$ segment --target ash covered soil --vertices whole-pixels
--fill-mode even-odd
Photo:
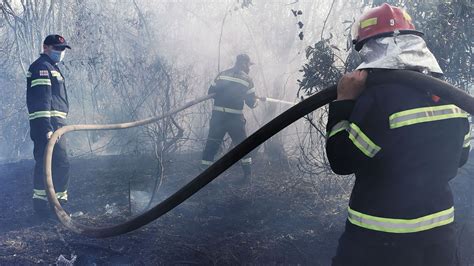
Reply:
[[[317,181],[302,177],[289,163],[273,162],[255,158],[254,176],[250,184],[240,184],[241,168],[234,166],[177,208],[138,230],[121,236],[104,239],[91,239],[70,232],[54,219],[40,220],[33,215],[31,199],[33,161],[24,161],[0,165],[0,265],[54,264],[62,254],[67,259],[77,256],[73,265],[111,265],[122,264],[141,265],[174,264],[178,265],[267,264],[329,265],[344,225],[348,193],[347,189],[325,191]],[[157,174],[156,164],[152,159],[135,156],[105,156],[88,159],[71,159],[71,180],[69,190],[70,201],[65,209],[83,223],[95,226],[118,223],[142,211],[153,187]],[[456,225],[458,229],[459,255],[462,265],[474,265],[474,153],[452,184],[456,200]],[[156,196],[155,204],[167,197],[199,173],[197,155],[182,155],[165,161],[165,174]]]

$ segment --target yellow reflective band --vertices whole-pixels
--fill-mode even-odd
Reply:
[[[214,163],[212,161],[202,160],[201,159],[201,164],[204,165],[211,165]]]
[[[30,113],[29,116],[29,120],[32,120],[38,118],[47,117],[51,117],[51,112],[49,111],[37,111],[39,112]]]
[[[360,22],[360,28],[363,29],[370,26],[378,24],[377,23],[377,19],[376,17],[374,18],[370,18]]]
[[[249,82],[246,81],[241,79],[228,76],[220,76],[215,80],[224,80],[238,83],[243,85],[247,87],[251,86],[250,85]]]
[[[469,131],[466,135],[464,139],[463,149],[464,148],[468,148],[470,145],[470,143],[473,138],[471,136],[471,132]]]
[[[31,81],[31,87],[42,85],[47,85],[51,86],[51,80],[49,79],[35,79]]]
[[[451,105],[446,105],[431,107],[426,107],[418,108],[407,110],[393,114],[389,117],[390,125],[391,129],[399,128],[405,126],[412,125],[420,123],[430,122],[448,119],[455,118],[467,118],[467,114],[462,111],[461,109],[454,105],[450,104]]]
[[[241,163],[245,165],[246,164],[251,164],[252,162],[252,158],[244,158],[246,159],[242,159],[241,162]]]
[[[36,199],[46,200],[47,202],[47,195],[45,190],[40,190],[34,189],[33,192],[33,198]],[[57,199],[67,200],[68,199],[68,195],[67,191],[63,191],[65,192],[57,192],[56,195]]]
[[[46,195],[46,191],[44,190],[40,190],[34,189],[33,192],[33,197],[31,198],[36,199],[38,199],[47,201],[48,200]]]
[[[54,111],[39,111],[32,113],[29,114],[29,120],[32,120],[37,118],[52,117],[60,117],[66,119],[67,115],[67,113],[62,112],[52,110]]]
[[[45,190],[40,190],[34,189],[33,191],[34,195],[45,196],[47,195]]]
[[[62,112],[58,111],[53,111],[55,110],[51,111],[51,117],[58,117],[65,118],[67,117],[67,113]]]
[[[409,21],[413,20],[412,19],[410,15],[404,10],[403,13],[404,18]]]
[[[435,213],[414,219],[396,219],[372,216],[354,210],[348,207],[348,221],[357,226],[372,230],[391,233],[410,233],[423,231],[448,224],[454,222],[454,207]]]
[[[348,128],[349,136],[349,138],[357,148],[362,151],[365,155],[371,158],[373,158],[381,149],[381,147],[380,147],[373,142],[370,138],[366,136],[358,126],[351,122],[349,130]]]
[[[346,130],[349,129],[350,125],[350,122],[345,120],[338,122],[335,126],[334,125],[329,133],[327,138],[329,138],[337,134],[338,133]]]
[[[61,74],[57,71],[51,71],[51,74],[52,76],[57,78],[58,80],[62,80],[63,78]]]
[[[218,111],[223,112],[237,114],[242,114],[243,112],[243,110],[239,110],[225,107],[215,106],[213,108],[214,111]]]
[[[38,199],[46,201],[48,201],[48,200],[46,196],[40,196],[35,194],[34,193],[32,198],[34,199]]]
[[[63,191],[65,192],[58,192],[56,193],[56,197],[57,199],[66,200],[67,202],[68,198],[68,194],[67,191]]]
[[[246,93],[246,94],[250,94],[255,93],[256,89],[255,91],[255,88],[251,88],[253,89],[249,89]]]

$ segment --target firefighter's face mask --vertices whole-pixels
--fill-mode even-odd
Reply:
[[[65,54],[65,50],[61,50],[51,49],[49,53],[49,56],[53,62],[57,63],[61,62],[64,58]]]

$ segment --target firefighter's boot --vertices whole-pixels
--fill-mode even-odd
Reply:
[[[33,208],[36,215],[41,218],[46,218],[50,217],[51,213],[51,211],[49,207],[48,206],[48,201],[47,201],[40,199],[33,199]]]

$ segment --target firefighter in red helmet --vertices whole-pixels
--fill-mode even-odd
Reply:
[[[456,265],[456,243],[454,231],[454,211],[453,196],[448,182],[456,176],[458,168],[467,162],[470,149],[470,131],[466,113],[446,100],[413,88],[410,82],[397,82],[366,80],[367,76],[395,70],[417,71],[435,77],[441,76],[443,72],[422,37],[422,33],[416,30],[409,15],[401,8],[383,4],[364,13],[357,25],[354,44],[363,61],[356,71],[343,76],[339,82],[337,100],[330,104],[328,117],[326,150],[331,167],[335,173],[343,175],[355,174],[356,179],[350,198],[345,231],[340,238],[336,255],[333,259],[333,265]]]
[[[387,4],[382,4],[384,5],[372,9],[366,12],[359,18],[359,22],[354,25],[355,32],[353,32],[354,39],[353,41],[356,51],[360,51],[362,47],[368,40],[377,38],[393,36],[395,35],[412,34],[419,36],[423,36],[422,32],[416,30],[411,18],[409,14],[403,9],[391,6]]]

